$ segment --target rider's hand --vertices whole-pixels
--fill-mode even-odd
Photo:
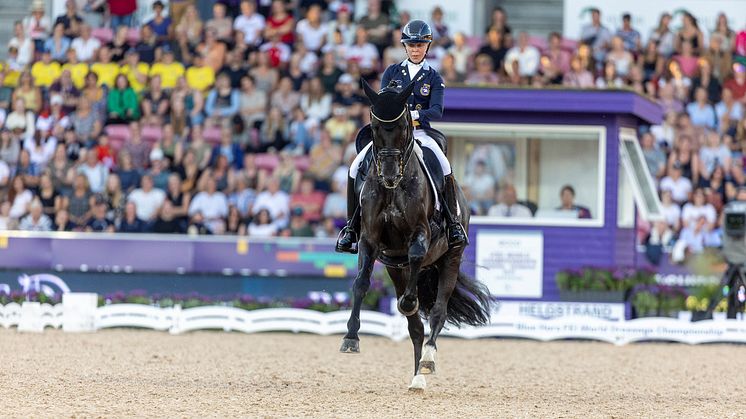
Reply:
[[[419,112],[416,110],[412,111],[410,111],[412,120],[415,121],[419,119]]]

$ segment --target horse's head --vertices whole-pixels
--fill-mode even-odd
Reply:
[[[413,142],[411,117],[408,111],[407,100],[414,88],[414,83],[411,83],[403,89],[399,89],[392,85],[388,86],[379,92],[375,92],[365,80],[363,80],[364,91],[371,103],[371,129],[373,141],[373,152],[378,175],[382,180],[385,187],[391,189],[396,188],[403,178],[405,166],[412,152]]]

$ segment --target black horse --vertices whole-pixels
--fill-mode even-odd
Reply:
[[[417,157],[411,118],[406,99],[411,95],[414,83],[401,90],[389,86],[377,94],[367,83],[363,82],[365,92],[371,103],[372,159],[362,191],[360,241],[358,245],[359,257],[359,272],[354,282],[352,311],[340,352],[359,353],[359,336],[361,303],[370,285],[370,278],[376,259],[384,263],[396,289],[399,311],[407,317],[409,333],[414,346],[415,374],[410,389],[422,390],[425,386],[424,374],[435,372],[436,340],[446,321],[456,325],[480,325],[488,322],[490,301],[487,289],[480,283],[459,272],[464,246],[449,248],[446,238],[433,222],[435,197]],[[467,230],[469,219],[468,207],[463,195],[459,189],[460,221]],[[430,336],[424,347],[424,328],[419,312],[430,318]]]

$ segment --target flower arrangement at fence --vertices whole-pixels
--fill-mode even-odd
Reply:
[[[727,299],[722,298],[723,289],[718,284],[713,284],[711,285],[704,285],[692,289],[691,294],[687,298],[685,302],[686,309],[693,312],[705,312],[709,307],[712,300],[716,298],[720,299],[714,310],[716,312],[727,312]]]
[[[579,292],[584,291],[622,291],[626,292],[639,285],[649,285],[655,283],[655,275],[654,271],[647,269],[640,269],[628,267],[585,267],[578,269],[565,269],[558,272],[555,278],[559,289],[565,291]]]
[[[246,294],[220,295],[216,296],[201,294],[196,292],[180,294],[149,293],[145,290],[133,290],[128,292],[119,291],[99,296],[98,305],[102,306],[112,304],[141,304],[162,307],[172,307],[178,305],[184,308],[216,305],[240,308],[246,310],[254,310],[268,308],[296,308],[327,312],[348,309],[351,304],[349,293],[309,292],[305,297],[275,297],[257,296]],[[366,310],[380,310],[394,293],[392,284],[385,271],[378,271],[371,279],[371,285],[363,301],[362,307]],[[8,292],[0,290],[0,305],[15,303],[20,304],[27,301],[54,304],[60,303],[62,299],[62,294],[49,295],[33,291],[27,292],[16,290]]]
[[[637,285],[632,292],[631,302],[635,312],[635,317],[676,317],[679,312],[686,309],[687,293],[682,287],[659,285]]]

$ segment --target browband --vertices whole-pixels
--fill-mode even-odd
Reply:
[[[389,120],[385,120],[380,118],[373,113],[372,108],[371,111],[371,115],[376,119],[381,122],[388,123],[396,122],[397,121],[402,117],[407,110],[407,109],[406,105],[403,110],[396,118]]]

